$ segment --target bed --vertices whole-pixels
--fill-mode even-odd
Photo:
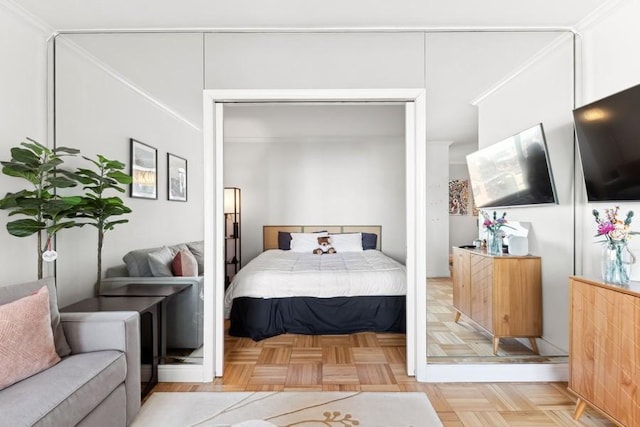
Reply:
[[[319,335],[324,334],[345,334],[365,331],[386,332],[406,332],[406,271],[404,266],[381,252],[381,226],[263,226],[263,252],[240,270],[225,293],[225,316],[230,319],[230,336],[250,337],[256,341],[284,333]],[[333,241],[343,239],[362,239],[364,250],[339,250],[334,254],[317,255],[307,251],[299,251],[300,247],[287,249],[286,235],[300,236],[320,232],[328,233]],[[293,247],[295,241],[288,240]]]

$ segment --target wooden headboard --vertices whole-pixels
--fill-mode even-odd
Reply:
[[[278,249],[278,232],[296,232],[298,233],[305,232],[309,233],[321,231],[327,231],[330,233],[352,233],[363,232],[376,234],[378,236],[376,249],[381,250],[381,230],[382,226],[356,226],[352,225],[344,226],[337,225],[323,226],[293,226],[289,225],[279,226],[270,226],[263,226],[263,250],[274,249]]]

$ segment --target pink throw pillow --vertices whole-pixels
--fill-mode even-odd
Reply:
[[[0,306],[0,390],[46,369],[60,361],[60,357],[56,353],[51,326],[49,303],[49,294],[46,286],[42,286],[36,293]]]
[[[190,276],[188,277],[198,276],[198,268],[197,261],[195,257],[192,253],[187,250],[182,250],[175,255],[172,262],[172,268],[174,276]]]

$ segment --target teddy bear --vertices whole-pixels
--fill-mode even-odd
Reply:
[[[317,239],[319,247],[313,250],[313,254],[331,254],[336,253],[336,251],[330,243],[330,237],[328,236],[319,236],[321,237],[317,237]]]

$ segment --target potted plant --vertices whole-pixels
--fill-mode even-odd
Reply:
[[[76,210],[83,199],[79,196],[59,196],[56,189],[73,187],[77,185],[73,174],[61,168],[64,156],[75,156],[80,150],[64,147],[50,149],[27,137],[28,142],[23,142],[17,147],[11,148],[11,161],[1,161],[3,174],[24,179],[30,183],[30,188],[13,193],[8,193],[0,201],[0,209],[10,210],[9,216],[19,215],[24,218],[9,221],[6,226],[9,233],[17,237],[26,237],[37,233],[37,271],[38,279],[43,278],[43,255],[48,256],[52,262],[55,258],[55,252],[51,251],[50,240],[59,230],[82,225],[73,219],[76,215]]]
[[[131,176],[121,171],[126,167],[123,163],[115,160],[110,160],[99,154],[96,160],[83,156],[84,159],[92,163],[96,170],[79,168],[75,171],[74,175],[78,182],[84,185],[85,194],[81,197],[81,202],[77,208],[77,217],[83,218],[87,220],[84,224],[92,225],[97,229],[98,235],[97,262],[97,278],[94,289],[95,296],[99,295],[102,275],[102,251],[104,240],[104,235],[107,231],[111,230],[118,224],[126,223],[129,219],[122,219],[112,220],[113,217],[130,213],[131,209],[124,205],[123,200],[116,196],[105,197],[105,191],[112,190],[122,193],[126,190],[120,186],[132,183]]]

